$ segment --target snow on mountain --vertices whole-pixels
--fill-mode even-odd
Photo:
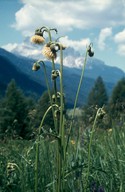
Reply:
[[[120,69],[116,67],[112,67],[107,65],[102,61],[94,57],[90,58],[91,57],[88,57],[87,62],[85,76],[90,78],[95,79],[99,76],[100,76],[107,82],[111,82],[116,83],[120,78],[125,77],[125,73]],[[41,52],[43,45],[35,45],[30,42],[30,37],[26,37],[28,38],[25,38],[24,42],[20,44],[9,44],[3,47],[7,50],[19,56],[24,56],[31,59],[37,60],[42,59],[42,60],[46,60],[43,56]],[[82,55],[75,47],[70,47],[70,46],[66,48],[63,53],[64,57],[63,58],[63,62],[64,66],[70,68],[72,71],[73,69],[73,68],[80,74],[82,66],[83,66],[84,60],[85,50],[86,52],[85,45],[84,47]],[[59,52],[57,58],[55,61],[58,65],[60,62]],[[79,73],[78,71],[77,69],[79,69]]]
[[[79,105],[83,105],[87,99],[87,97],[97,77],[100,76],[102,77],[106,85],[107,90],[110,95],[114,86],[117,82],[119,80],[123,77],[125,77],[125,73],[120,69],[115,67],[106,66],[104,62],[94,58],[88,58],[88,61],[85,70],[84,80],[81,89],[78,103]],[[33,86],[34,83],[28,81],[31,80],[38,84],[37,88],[40,85],[45,86],[45,79],[44,77],[42,68],[36,73],[35,74],[32,70],[32,66],[35,60],[27,57],[24,57],[20,55],[16,55],[5,50],[0,48],[0,63],[2,68],[4,65],[4,74],[3,78],[0,82],[4,82],[4,77],[6,80],[6,74],[8,69],[6,65],[8,65],[5,63],[8,63],[10,73],[11,73],[11,69],[14,67],[18,70],[11,76],[16,79],[19,75],[14,76],[16,75],[18,71],[21,72],[20,77],[21,83],[25,85],[25,81],[24,79],[28,78],[27,82],[29,82],[28,84],[29,88],[27,86],[27,90],[30,89],[31,90],[30,86]],[[68,105],[72,106],[73,103],[75,98],[76,90],[77,90],[81,74],[81,67],[83,66],[84,58],[77,52],[75,52],[72,48],[68,48],[68,54],[65,50],[64,53],[68,55],[65,58],[65,54],[64,57],[64,61],[66,66],[64,66],[64,83],[65,93],[67,100]],[[51,73],[52,67],[51,62],[47,61],[45,61],[47,72],[49,79],[50,84],[52,83],[51,78]],[[58,64],[57,62],[56,67],[58,70],[59,68],[59,62],[57,57]],[[74,56],[70,55],[68,56],[72,51],[73,55]],[[35,90],[35,86],[34,85],[34,90]],[[22,74],[22,79],[21,77]]]

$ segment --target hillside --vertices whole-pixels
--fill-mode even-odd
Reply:
[[[42,68],[38,71],[36,72],[32,71],[32,66],[35,60],[13,54],[0,48],[0,68],[1,66],[0,75],[0,79],[1,91],[3,92],[11,79],[15,79],[19,87],[23,89],[26,93],[31,93],[35,92],[36,93],[40,96],[46,88],[45,80],[44,75]],[[108,94],[111,94],[111,92],[116,82],[124,76],[124,72],[121,70],[115,67],[110,67],[106,65],[101,61],[96,59],[90,60],[89,58],[86,68],[85,73],[85,77],[83,80],[83,84],[81,88],[79,97],[78,101],[78,105],[82,105],[86,102],[87,98],[88,95],[91,89],[94,84],[95,80],[98,76],[101,76],[105,82]],[[75,97],[81,73],[81,69],[80,67],[74,68],[76,67],[70,67],[64,66],[64,88],[66,99],[68,106],[72,106],[74,102]],[[46,61],[46,68],[49,79],[50,85],[52,85],[51,76],[51,70],[52,70],[50,62]],[[59,64],[56,64],[56,67],[59,68]]]
[[[1,90],[0,90],[2,95],[3,95],[8,84],[12,79],[15,79],[16,82],[19,87],[27,94],[36,93],[40,96],[41,94],[45,89],[45,87],[39,84],[29,77],[29,76],[22,72],[14,65],[13,64],[9,59],[4,56],[1,56],[0,54],[0,86]]]

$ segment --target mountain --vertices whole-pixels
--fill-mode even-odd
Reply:
[[[85,77],[86,77],[90,78],[95,79],[99,76],[101,76],[105,82],[115,83],[120,79],[123,77],[125,77],[125,73],[120,69],[117,67],[115,67],[107,65],[102,61],[94,57],[88,57],[88,61],[85,70]],[[81,56],[79,52],[74,50],[73,48],[69,47],[66,50],[66,54],[64,51],[64,65],[66,65],[68,67],[74,68],[76,74],[76,71],[78,71],[78,75],[79,74],[83,65],[84,61],[84,56]]]
[[[5,88],[11,79],[15,79],[17,83],[18,86],[23,89],[26,93],[30,93],[34,92],[38,94],[40,96],[46,88],[44,73],[42,68],[42,66],[40,70],[36,72],[32,71],[32,66],[35,61],[35,60],[18,55],[13,54],[5,50],[0,48],[0,68],[1,66],[0,75],[0,86],[2,90],[5,90]],[[83,83],[81,88],[79,97],[78,101],[78,105],[83,105],[87,99],[87,97],[91,89],[94,84],[95,80],[98,76],[102,76],[102,77],[105,82],[106,87],[109,95],[111,92],[114,86],[118,80],[125,76],[124,72],[121,70],[115,67],[110,67],[106,65],[101,61],[97,59],[88,59],[88,60],[85,71],[85,78],[83,79]],[[83,58],[80,57],[76,59],[79,65],[76,69],[76,67],[72,67],[64,66],[64,74],[63,78],[64,84],[64,90],[68,106],[72,106],[74,102],[75,97],[81,73],[81,69],[83,61]],[[51,75],[51,63],[47,61],[45,61],[47,73],[49,80],[50,86],[52,86]],[[61,65],[57,64],[56,64],[57,70],[60,66]],[[58,81],[57,86],[60,85]],[[68,61],[68,55],[67,58],[67,63]]]
[[[5,52],[3,49],[2,52],[0,50],[0,94],[2,95],[4,94],[8,84],[12,79],[16,79],[15,80],[17,84],[21,89],[25,91],[26,94],[36,93],[40,96],[42,92],[46,89],[45,86],[41,85],[40,84],[36,82],[27,75],[18,69],[19,68],[15,66],[13,62],[11,62],[12,58],[16,58],[14,56],[10,54],[12,56],[11,61],[8,57],[9,54],[6,54],[9,52]],[[1,54],[1,53],[5,53],[3,54]]]

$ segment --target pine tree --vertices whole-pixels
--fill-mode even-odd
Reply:
[[[2,103],[0,113],[0,131],[2,134],[6,134],[11,136],[14,137],[15,135],[24,138],[26,137],[28,131],[27,126],[28,128],[28,113],[29,109],[27,100],[23,93],[21,89],[17,88],[16,84],[14,80],[12,80],[8,85],[6,91],[5,96]]]
[[[86,105],[83,107],[82,114],[82,118],[84,119],[84,123],[86,127],[91,126],[91,125],[93,122],[95,118],[96,113],[98,109],[99,108],[105,105],[107,105],[108,99],[107,92],[103,81],[101,77],[98,77],[96,80],[94,85],[88,97],[88,101]],[[98,127],[104,128],[102,121],[102,119],[98,120]]]
[[[120,115],[120,113],[124,113],[125,111],[125,78],[122,79],[117,83],[112,92],[111,98],[110,101],[110,109],[111,115],[115,117]]]
[[[94,86],[91,91],[88,97],[88,101],[87,105],[90,106],[94,105],[93,106],[101,107],[106,104],[107,104],[108,100],[107,92],[102,78],[100,77],[98,77],[95,82]]]

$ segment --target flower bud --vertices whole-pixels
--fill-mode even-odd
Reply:
[[[54,44],[53,42],[50,46],[51,51],[53,52],[57,52],[60,48],[59,44]]]
[[[33,65],[32,70],[34,71],[38,71],[40,68],[40,64],[37,62],[36,61]]]
[[[89,45],[88,51],[88,55],[91,57],[95,56],[94,55],[94,51],[91,50],[91,46]]]
[[[52,80],[55,80],[59,75],[59,71],[57,70],[52,70],[52,72],[51,76]]]

